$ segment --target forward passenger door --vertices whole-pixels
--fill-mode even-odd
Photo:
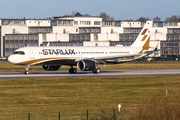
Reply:
[[[29,49],[30,57],[30,59],[34,59],[34,53],[33,49]]]

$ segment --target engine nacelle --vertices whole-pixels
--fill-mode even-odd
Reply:
[[[78,69],[84,71],[91,71],[95,69],[96,67],[96,65],[94,61],[88,60],[80,60],[79,62],[78,60],[77,67]]]
[[[43,65],[42,68],[47,71],[54,71],[58,70],[61,66],[57,66],[47,65]]]

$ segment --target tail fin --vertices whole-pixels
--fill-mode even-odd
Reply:
[[[144,27],[143,28],[135,41],[131,46],[136,47],[142,47],[142,50],[138,53],[142,53],[144,49],[145,50],[148,50],[149,49],[149,45],[151,34],[152,29],[151,31],[152,26],[153,22],[154,21],[147,21]]]

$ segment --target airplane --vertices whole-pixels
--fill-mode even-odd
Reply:
[[[149,44],[152,30],[151,30],[153,22],[154,21],[147,21],[134,43],[130,46],[129,47],[125,46],[95,46],[91,47],[83,46],[80,47],[76,46],[70,46],[66,47],[58,46],[46,46],[28,47],[24,47],[16,49],[8,58],[8,61],[13,64],[18,65],[25,65],[26,69],[24,72],[25,75],[28,75],[29,66],[37,65],[41,65],[44,70],[49,71],[55,71],[59,69],[62,65],[70,66],[69,73],[73,74],[77,73],[77,69],[72,67],[76,65],[78,69],[82,71],[91,71],[98,74],[102,71],[98,68],[99,63],[100,64],[120,64],[126,62],[132,61],[148,55],[154,52],[157,48],[155,49],[150,48]]]

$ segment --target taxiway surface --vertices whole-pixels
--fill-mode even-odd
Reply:
[[[5,78],[46,78],[63,77],[92,77],[105,76],[103,77],[110,76],[149,76],[172,75],[180,75],[180,69],[118,69],[116,70],[102,70],[100,74],[94,74],[90,71],[77,71],[77,73],[75,74],[70,74],[69,75],[68,70],[49,71],[29,71],[29,75],[24,75],[23,72],[0,72],[0,79]]]

